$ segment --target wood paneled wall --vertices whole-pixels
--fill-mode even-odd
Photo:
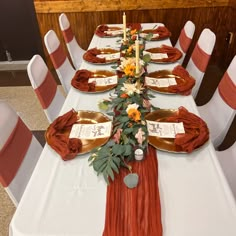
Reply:
[[[62,43],[65,50],[66,48],[59,27],[58,19],[61,12],[65,12],[70,20],[71,26],[78,41],[82,48],[87,49],[88,46],[97,25],[105,23],[121,23],[123,10],[126,12],[128,22],[162,22],[171,30],[172,34],[171,40],[174,45],[179,35],[181,29],[187,20],[191,20],[195,23],[196,27],[194,38],[189,51],[187,55],[186,60],[188,59],[201,32],[204,28],[208,27],[215,33],[217,38],[215,48],[210,63],[216,64],[225,69],[228,65],[233,57],[236,53],[235,24],[232,19],[235,19],[235,8],[232,7],[236,0],[226,1],[222,0],[214,1],[207,1],[203,0],[193,1],[176,1],[170,0],[166,1],[148,0],[139,0],[136,6],[133,0],[126,1],[122,0],[111,0],[96,1],[92,0],[64,1],[50,0],[52,1],[35,0],[35,8],[41,34],[42,40],[47,31],[51,29],[55,30]],[[228,43],[228,32],[232,32],[233,36],[231,44]],[[45,49],[46,59],[49,65],[51,64]],[[134,10],[135,6],[136,8],[152,8],[150,9]],[[111,10],[116,5],[117,11]],[[181,4],[182,8],[175,8]],[[121,3],[124,4],[121,12]],[[142,7],[140,2],[143,2]],[[96,11],[91,11],[92,8]]]
[[[232,0],[187,0],[189,1],[183,0],[133,0],[74,0],[66,0],[62,1],[54,0],[34,0],[37,13],[56,13],[64,11],[65,12],[80,12],[80,11],[84,12],[104,11],[137,10],[156,9],[182,8],[208,7],[228,6],[230,1],[234,1]]]

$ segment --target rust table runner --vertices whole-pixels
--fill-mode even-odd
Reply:
[[[148,146],[148,150],[145,159],[142,161],[136,161],[132,162],[132,172],[139,174],[139,182],[137,187],[132,189],[127,188],[122,179],[128,174],[128,169],[120,169],[120,173],[116,177],[114,182],[111,182],[107,188],[106,211],[105,227],[104,228],[103,236],[161,236],[162,234],[161,212],[160,199],[158,185],[158,164],[156,154],[156,150],[152,146]]]

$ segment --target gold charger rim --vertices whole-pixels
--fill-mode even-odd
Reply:
[[[119,37],[124,33],[119,33],[121,34],[112,35],[108,35],[110,34],[100,36],[98,37],[106,38],[110,38]],[[108,27],[108,29],[115,29],[110,31],[122,30],[122,28],[118,26],[111,26],[107,25]],[[96,33],[98,29],[101,25],[98,25],[95,31]]]
[[[155,136],[149,136],[148,134],[148,143],[157,149],[163,151],[173,153],[182,153],[186,154],[188,153],[181,148],[181,147],[174,144],[174,139],[176,138],[162,138]],[[145,118],[146,120],[157,121],[159,117],[160,118],[167,118],[171,116],[179,110],[177,109],[158,109],[146,115]],[[197,150],[201,148],[208,140],[200,146],[194,149],[195,150]],[[157,113],[163,113],[161,117],[158,116],[161,116]],[[162,121],[165,122],[165,120]]]
[[[110,138],[112,132],[112,128],[111,127],[111,132],[109,137],[93,139],[81,139],[82,143],[82,147],[80,151],[79,151],[77,155],[82,155],[88,153],[93,149],[97,147],[102,146],[108,142]],[[94,118],[93,120],[94,122],[89,123],[87,124],[98,123],[102,123],[111,121],[112,122],[110,118],[101,112],[94,111],[88,110],[78,110],[77,113],[79,116],[83,118],[83,120],[91,121],[92,119],[87,116],[90,115]],[[51,142],[49,137],[48,136],[48,131],[49,127],[48,127],[45,132],[45,139],[49,146]],[[97,122],[95,121],[99,121],[99,118],[103,119],[102,120],[102,122]],[[70,131],[67,133],[64,135],[69,135]],[[75,123],[79,123],[80,118],[79,120]]]
[[[97,62],[92,62],[86,59],[86,54],[87,56],[88,52],[87,50],[83,55],[83,59],[87,62],[94,65],[107,65],[117,63],[115,62],[119,61],[120,58],[115,59],[107,61],[103,62],[105,63]],[[101,51],[101,54],[108,54],[119,53],[120,51],[120,50],[113,48],[96,48]],[[108,53],[103,53],[110,50],[114,52]]]
[[[166,73],[168,74],[159,75],[161,76],[171,76],[170,79],[171,78],[177,78],[182,80],[185,81],[183,78],[177,75],[173,75],[172,70],[157,70],[159,71],[154,71],[147,74],[147,76],[154,74],[155,73]],[[172,92],[164,91],[169,88],[167,87],[162,88],[164,89],[160,88],[157,88],[159,87],[147,85],[148,88],[153,91],[156,92],[163,94],[178,95],[180,94],[176,92]],[[161,80],[161,77],[152,77],[154,78],[160,78]],[[170,75],[172,75],[174,76],[172,77],[172,76]],[[149,76],[151,77],[153,76]]]
[[[95,86],[96,91],[85,91],[78,89],[80,88],[74,88],[76,89],[80,91],[80,92],[92,94],[101,93],[109,91],[113,89],[118,85],[116,84],[112,84],[114,85],[100,86]],[[94,78],[103,78],[111,76],[117,75],[116,72],[111,71],[107,70],[97,70],[93,71],[89,71],[93,73],[94,76],[94,73],[98,73],[99,76],[99,73],[108,73],[108,72],[111,74],[103,77],[91,77]],[[102,74],[100,75],[104,75],[106,74]],[[100,87],[100,89],[96,89],[98,88]]]

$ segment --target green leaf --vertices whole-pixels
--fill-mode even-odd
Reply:
[[[127,156],[131,155],[132,151],[132,146],[130,145],[125,145],[124,148],[125,146],[125,150],[124,155]]]
[[[118,174],[119,174],[119,170],[113,158],[110,163],[112,169]]]
[[[123,180],[125,184],[128,188],[135,188],[138,184],[139,178],[137,174],[135,173],[131,173],[133,174],[127,174],[129,175],[125,176]]]
[[[109,176],[111,177],[112,181],[114,181],[114,174],[110,165],[108,165],[106,169]]]
[[[120,155],[124,152],[124,148],[123,145],[117,144],[115,144],[112,148],[112,152],[116,155]]]
[[[142,60],[146,63],[150,62],[151,58],[150,54],[145,54],[142,59],[144,59]]]
[[[119,118],[119,121],[123,123],[124,123],[130,120],[128,116],[121,116],[123,117]]]

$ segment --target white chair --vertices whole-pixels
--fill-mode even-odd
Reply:
[[[0,181],[2,185],[5,189],[15,206],[17,206],[22,196],[33,171],[43,149],[41,145],[38,141],[32,134],[32,133],[22,120],[17,114],[12,107],[5,102],[0,100],[0,168]]]
[[[236,142],[233,142],[235,143],[225,150],[221,151],[216,151],[217,156],[223,171],[231,189],[235,199],[236,199]]]
[[[34,55],[30,61],[27,67],[27,70],[30,81],[33,88],[49,121],[50,123],[57,118],[60,111],[65,100],[64,96],[58,87],[54,78],[52,74],[49,70],[47,66],[44,61],[40,55]]]
[[[199,89],[206,70],[213,50],[215,45],[216,37],[215,35],[210,29],[206,28],[201,33],[192,53],[188,63],[186,67],[186,69],[190,74],[190,75],[194,77],[196,81],[195,85],[192,90],[192,95],[195,99],[196,97]]]
[[[215,148],[217,148],[223,141],[227,133],[236,113],[236,55],[231,62],[227,70],[224,74],[217,88],[209,102],[202,106],[199,106],[198,109],[201,116],[204,119],[208,126],[210,131],[210,137],[212,141]]]
[[[64,51],[60,42],[56,34],[53,30],[49,30],[44,37],[44,39],[45,45],[50,56],[52,62],[59,78],[64,89],[67,94],[71,87],[71,81],[76,72],[74,68],[72,66],[67,56],[65,51]]]
[[[79,69],[83,60],[83,55],[85,52],[85,50],[81,48],[77,41],[71,28],[70,23],[66,15],[67,14],[62,13],[59,17],[59,24],[68,50],[73,64],[76,69]]]
[[[175,47],[179,49],[182,53],[183,55],[181,59],[178,61],[181,66],[185,58],[187,52],[190,46],[195,30],[195,25],[191,20],[187,21],[181,31],[178,39],[175,45]]]

